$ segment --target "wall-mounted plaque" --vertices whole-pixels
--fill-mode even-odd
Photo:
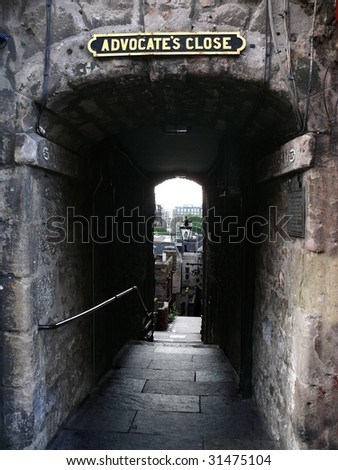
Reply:
[[[291,217],[287,224],[287,230],[289,235],[300,238],[305,238],[305,193],[304,188],[299,188],[301,189],[291,190],[288,194],[288,208],[287,215]]]
[[[207,55],[238,55],[246,47],[246,40],[237,32],[211,32],[195,33],[153,32],[155,33],[94,34],[88,44],[88,48],[94,57],[115,57],[136,56],[159,55],[163,56],[168,55],[198,55],[202,54]]]

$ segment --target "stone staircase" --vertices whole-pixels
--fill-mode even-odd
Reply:
[[[225,355],[217,346],[207,346],[202,344],[199,338],[200,319],[179,316],[168,332],[155,332],[155,341],[151,343],[138,341],[129,342],[123,349],[117,359],[115,367],[105,377],[80,408],[69,420],[64,428],[50,445],[49,449],[121,449],[128,450],[151,449],[185,450],[196,449],[267,449],[275,449],[276,445],[264,429],[252,401],[242,399],[238,391],[237,377]]]

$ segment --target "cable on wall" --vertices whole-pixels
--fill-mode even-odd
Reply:
[[[269,22],[268,9],[266,9],[265,26],[265,60],[264,71],[263,88],[263,92],[265,91],[270,80],[271,72],[271,55],[272,57],[271,50],[271,32],[269,28]]]
[[[0,49],[4,49],[7,45],[8,44],[9,36],[3,33],[0,33]]]
[[[298,103],[298,94],[295,80],[293,72],[291,53],[290,29],[290,0],[284,0],[284,11],[281,15],[284,21],[284,26],[286,41],[286,49],[288,69],[289,79],[292,86],[294,95]]]
[[[312,26],[310,36],[310,61],[309,72],[307,92],[306,105],[302,131],[304,132],[306,130],[308,121],[309,114],[310,102],[312,87],[313,74],[314,58],[314,37],[316,22],[317,12],[318,0],[315,0],[314,5],[314,10],[312,22]]]
[[[336,122],[337,118],[338,98],[336,100],[334,108],[334,114],[335,115],[331,116],[328,109],[326,95],[326,90],[325,92],[327,78],[329,70],[334,66],[335,66],[335,62],[331,62],[328,67],[327,67],[324,75],[322,91],[323,99],[323,103],[327,118],[330,124],[332,124]]]
[[[44,56],[44,66],[42,92],[42,99],[39,111],[36,122],[36,131],[38,135],[45,136],[45,131],[40,124],[42,115],[46,108],[48,97],[49,89],[50,67],[50,56],[51,34],[51,14],[52,0],[46,0],[46,28]]]
[[[250,127],[252,123],[263,108],[265,103],[266,95],[271,74],[271,34],[269,30],[269,25],[268,12],[266,8],[265,29],[265,49],[264,72],[262,84],[262,87],[258,96],[257,100],[248,116],[239,130],[241,134],[245,129]],[[212,166],[207,176],[209,176],[214,172],[215,166]]]
[[[273,14],[272,0],[267,0],[268,14],[271,33],[273,44],[279,67],[283,79],[288,90],[289,95],[291,103],[298,125],[298,129],[300,130],[304,129],[303,118],[299,108],[298,102],[293,89],[290,83],[290,80],[281,59],[280,55],[280,51],[278,50],[277,37],[276,31],[274,23]]]

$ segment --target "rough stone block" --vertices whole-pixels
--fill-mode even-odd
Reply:
[[[2,215],[2,219],[0,223],[2,227],[0,238],[2,239],[2,254],[3,258],[2,273],[12,273],[12,275],[19,277],[27,276],[32,271],[32,254],[30,248],[32,246],[33,234],[31,230],[32,210],[32,201],[30,192],[31,188],[31,182],[30,175],[25,172],[18,169],[3,170],[0,173],[0,206]]]
[[[27,331],[33,327],[35,317],[31,316],[30,306],[31,304],[32,294],[29,283],[22,279],[18,279],[9,274],[7,275],[0,275],[0,294],[2,298],[2,314],[0,318],[0,331]]]
[[[6,387],[2,389],[3,397],[4,429],[6,430],[7,438],[6,446],[10,449],[14,449],[21,450],[29,447],[38,429],[35,426],[35,419],[34,410],[32,405],[33,399],[33,388],[26,388],[24,392],[22,388],[16,388]],[[17,406],[19,402],[21,406]]]
[[[139,23],[139,6],[137,0],[120,0],[112,9],[112,4],[110,0],[98,1],[96,0],[90,3],[86,2],[81,2],[81,11],[85,21],[86,25],[93,29],[101,27],[104,25],[110,25],[113,27],[120,25],[127,25],[133,22]]]
[[[32,332],[26,333],[3,333],[3,370],[2,385],[5,387],[17,387],[29,390],[34,382],[35,375],[38,365],[36,346],[36,336],[34,337]]]
[[[11,164],[14,160],[14,139],[13,134],[7,132],[3,130],[1,126],[0,127],[0,166],[3,165],[7,165]]]
[[[222,5],[215,9],[213,19],[216,24],[224,26],[225,25],[230,25],[234,29],[240,29],[245,30],[251,15],[250,14],[251,12],[246,5],[242,5],[237,3],[227,3],[224,5]]]
[[[145,30],[150,32],[153,31],[190,31],[192,22],[191,17],[191,7],[192,3],[191,0],[177,0],[174,2],[169,2],[166,0],[157,0],[157,2],[149,5],[149,7],[144,18]]]
[[[290,141],[273,154],[265,157],[258,162],[256,180],[260,182],[287,174],[297,171],[303,171],[310,168],[312,165],[314,160],[315,142],[315,138],[313,135],[307,134]]]
[[[79,157],[51,142],[34,134],[17,134],[15,152],[15,161],[19,164],[30,165],[76,178],[83,174],[83,168],[81,167]]]
[[[240,439],[218,438],[206,438],[204,441],[204,449],[213,450],[221,449],[224,450],[236,450],[240,451],[244,449],[253,450],[280,450],[276,445],[276,444],[273,440],[265,439],[255,439],[254,437],[251,439]]]
[[[204,8],[208,7],[212,7],[216,5],[216,0],[200,0],[200,5]]]
[[[335,384],[332,388],[331,378],[325,383],[323,383],[319,386],[305,384],[297,380],[295,386],[295,398],[294,419],[293,426],[296,439],[300,448],[323,449],[337,449],[337,445],[338,441],[336,432],[337,428],[338,412],[335,404],[337,401],[338,395],[337,378],[334,378]],[[325,410],[331,409],[329,421]],[[328,423],[334,423],[334,425],[328,427]]]

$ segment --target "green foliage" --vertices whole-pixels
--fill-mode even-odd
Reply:
[[[173,322],[177,315],[178,317],[179,313],[176,306],[176,303],[174,302],[171,307],[169,313],[168,317],[168,321],[169,323]]]
[[[188,218],[189,222],[192,226],[192,232],[195,234],[199,234],[199,235],[203,233],[203,218],[199,216],[193,215],[188,215]]]
[[[154,227],[153,230],[154,233],[157,234],[167,234],[165,235],[169,234],[167,229],[163,227]]]

